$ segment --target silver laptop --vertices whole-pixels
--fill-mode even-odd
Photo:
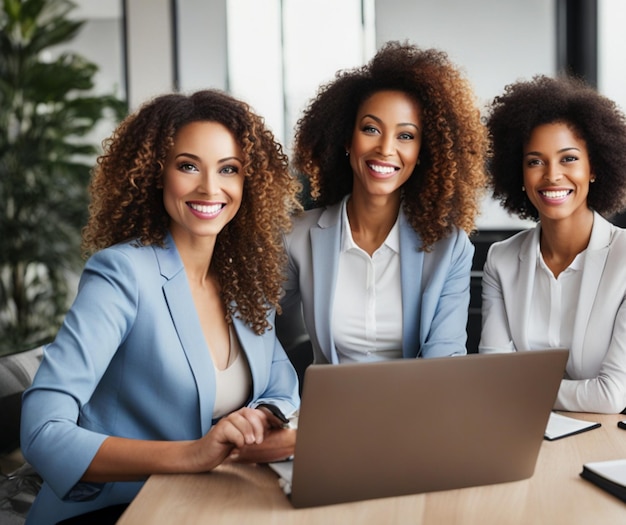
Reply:
[[[560,349],[428,359],[400,360],[371,363],[309,366],[306,371],[293,462],[273,464],[273,468],[287,478],[283,483],[294,507],[307,507],[521,480],[532,476],[546,427],[566,365],[568,351]]]

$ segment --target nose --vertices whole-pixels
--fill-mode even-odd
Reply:
[[[198,185],[198,190],[200,193],[204,193],[208,195],[211,195],[217,192],[218,185],[218,179],[217,174],[212,172],[206,169],[201,175]]]
[[[544,176],[548,181],[552,182],[556,182],[561,179],[563,175],[561,166],[557,163],[551,162],[547,164]]]
[[[378,150],[382,156],[389,156],[393,154],[395,150],[394,138],[392,134],[386,134],[382,133],[378,145]]]

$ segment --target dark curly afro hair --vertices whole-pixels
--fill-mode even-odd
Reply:
[[[589,207],[601,214],[609,217],[626,207],[626,121],[623,113],[613,101],[600,94],[580,79],[566,76],[554,78],[538,75],[527,81],[520,81],[506,86],[503,94],[495,98],[488,108],[487,125],[491,141],[488,169],[494,198],[500,201],[506,210],[524,219],[538,220],[538,213],[523,190],[523,150],[533,131],[539,125],[560,122],[569,126],[576,135],[586,142],[592,172],[597,176],[594,184],[590,185],[588,200]]]

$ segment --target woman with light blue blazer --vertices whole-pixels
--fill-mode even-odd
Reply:
[[[420,48],[407,43],[389,42],[363,67],[338,72],[334,80],[321,87],[299,121],[295,137],[293,158],[295,169],[305,177],[315,207],[296,218],[293,231],[285,238],[289,260],[282,315],[287,317],[303,315],[316,363],[325,363],[465,355],[471,265],[474,249],[467,235],[472,231],[484,182],[484,156],[486,149],[486,134],[470,84],[442,51]],[[291,325],[293,321],[281,319],[281,325]]]
[[[120,124],[99,160],[91,184],[90,220],[84,232],[84,247],[89,254],[76,297],[54,342],[47,346],[33,385],[24,394],[21,444],[25,456],[45,481],[29,513],[27,523],[46,525],[101,509],[122,511],[150,474],[204,472],[227,460],[264,461],[290,456],[295,442],[295,432],[282,426],[299,405],[297,375],[275,335],[273,319],[280,295],[285,254],[280,240],[289,227],[292,207],[297,207],[296,186],[287,169],[287,159],[263,123],[247,105],[223,93],[206,90],[188,96],[177,94],[158,96]]]
[[[570,411],[616,413],[626,408],[626,231],[605,220],[626,206],[626,118],[615,103],[578,79],[537,76],[533,79],[512,84],[492,102],[487,122],[493,142],[490,170],[494,195],[510,213],[539,222],[536,226],[490,247],[483,273],[482,311],[483,323],[479,351],[483,353],[539,350],[550,348],[568,348],[570,353],[554,408]]]

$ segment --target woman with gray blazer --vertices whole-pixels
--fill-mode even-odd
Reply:
[[[626,119],[615,104],[578,79],[538,77],[512,84],[491,104],[488,125],[493,143],[490,171],[494,194],[509,212],[538,222],[537,226],[491,246],[484,268],[482,300],[483,324],[479,351],[484,353],[535,350],[562,347],[571,351],[555,404],[556,409],[585,412],[616,413],[626,408],[626,231],[611,224],[602,215],[610,216],[626,206]]]

